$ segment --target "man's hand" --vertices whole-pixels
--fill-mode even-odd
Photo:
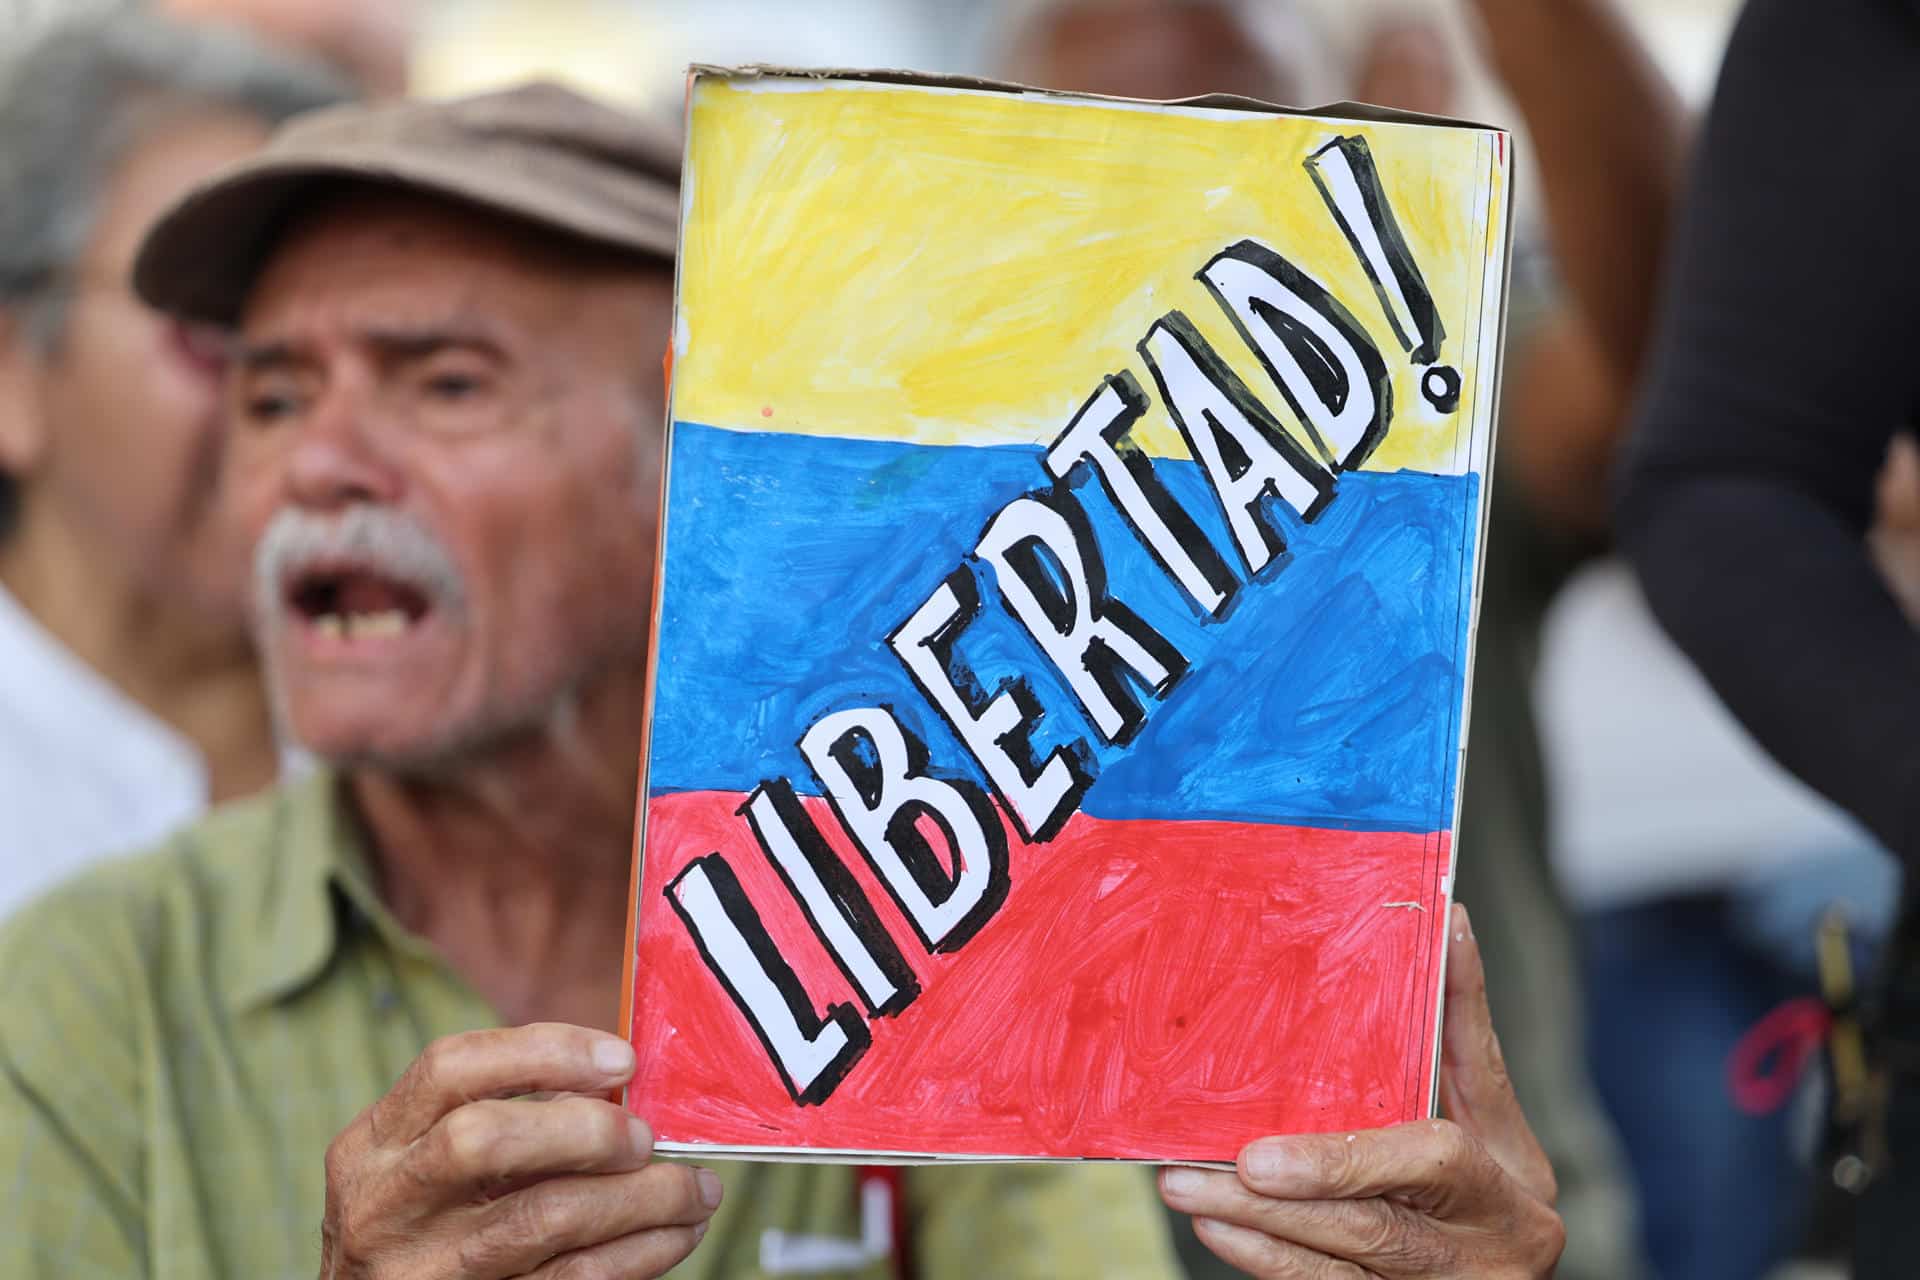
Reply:
[[[1172,1168],[1162,1172],[1162,1195],[1172,1208],[1195,1215],[1196,1233],[1220,1258],[1263,1280],[1377,1277],[1383,1280],[1538,1280],[1551,1275],[1564,1245],[1564,1229],[1553,1207],[1556,1190],[1552,1171],[1514,1097],[1486,1003],[1484,973],[1464,907],[1454,907],[1443,1037],[1441,1099],[1451,1120],[1419,1122],[1371,1132],[1260,1139],[1242,1150],[1235,1173]]]
[[[690,1254],[722,1196],[718,1177],[710,1171],[650,1162],[652,1136],[645,1126],[602,1097],[566,1096],[546,1101],[514,1100],[531,1093],[592,1094],[620,1086],[632,1076],[632,1049],[618,1038],[576,1026],[551,1023],[454,1035],[431,1044],[395,1085],[336,1138],[328,1150],[321,1280],[503,1280],[507,1277],[656,1277]]]

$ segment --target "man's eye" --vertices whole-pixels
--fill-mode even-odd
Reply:
[[[298,405],[296,398],[292,395],[272,393],[258,393],[247,397],[242,408],[247,420],[260,425],[267,425],[289,418],[296,412]]]
[[[483,383],[478,377],[460,373],[442,373],[432,376],[427,382],[427,391],[433,398],[446,401],[458,401],[471,398],[483,391]]]

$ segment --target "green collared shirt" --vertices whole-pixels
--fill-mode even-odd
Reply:
[[[365,857],[330,776],[324,775],[208,817],[158,853],[95,869],[0,928],[0,1275],[12,1280],[271,1278],[316,1276],[326,1145],[437,1036],[497,1024],[499,1019],[428,944],[402,929],[372,890]],[[909,1236],[922,1280],[992,1277],[1163,1277],[1177,1274],[1147,1176],[1134,1167],[1033,1165],[912,1169],[906,1177]],[[799,1274],[880,1279],[891,1273],[888,1260],[794,1271],[795,1259],[856,1247],[863,1221],[853,1171],[832,1165],[718,1165],[728,1192],[706,1240],[674,1274],[696,1280]]]

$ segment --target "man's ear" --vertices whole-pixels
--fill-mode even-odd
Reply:
[[[32,474],[46,448],[47,426],[42,402],[41,383],[46,358],[27,333],[19,312],[0,306],[0,470],[15,478]]]

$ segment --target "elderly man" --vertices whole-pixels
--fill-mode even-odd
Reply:
[[[256,618],[277,706],[298,738],[331,767],[302,784],[215,816],[152,857],[99,871],[20,918],[0,939],[0,1271],[13,1278],[81,1275],[407,1277],[603,1276],[824,1274],[786,1266],[795,1234],[846,1247],[861,1235],[853,1170],[767,1164],[706,1171],[650,1159],[650,1133],[605,1097],[635,1066],[615,1024],[657,504],[662,348],[669,328],[677,148],[644,124],[548,86],[461,101],[322,112],[285,130],[265,154],[177,205],[146,242],[136,274],[145,296],[183,316],[239,324],[228,479],[256,546]],[[1551,1175],[1504,1080],[1463,915],[1458,923],[1444,1086],[1454,1122],[1251,1144],[1239,1172],[1167,1171],[1164,1185],[1251,1274],[1278,1277],[1348,1258],[1384,1276],[1548,1275],[1560,1244]],[[1145,1177],[1113,1165],[912,1170],[902,1246],[922,1277],[1168,1276],[1173,1266]],[[897,1260],[872,1253],[833,1274],[881,1277]]]
[[[244,619],[244,545],[217,498],[221,340],[217,332],[155,313],[134,296],[128,275],[135,250],[152,219],[181,193],[225,164],[256,151],[280,120],[345,96],[324,72],[239,36],[130,13],[63,21],[9,48],[0,76],[0,384],[0,915],[96,856],[150,844],[209,805],[266,786],[277,771],[276,743]]]

